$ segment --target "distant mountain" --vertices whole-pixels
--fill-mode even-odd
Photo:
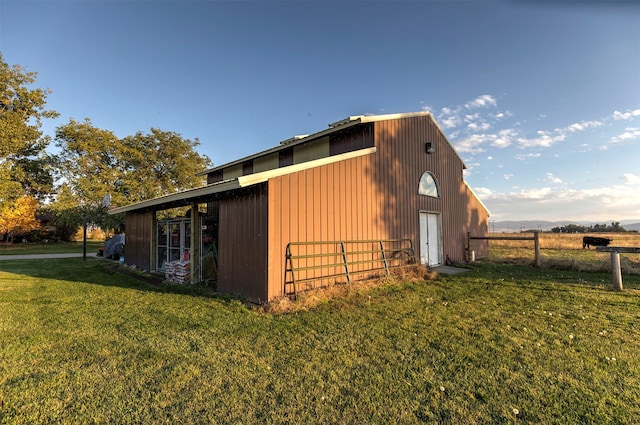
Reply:
[[[597,224],[610,224],[610,222],[561,221],[524,220],[520,221],[495,221],[489,220],[489,231],[498,233],[503,232],[509,233],[514,232],[520,232],[526,230],[530,230],[549,231],[553,228],[558,227],[562,227],[570,224],[574,224],[584,226],[589,226]],[[624,229],[630,231],[640,231],[640,221],[632,220],[626,220],[620,222]]]
[[[489,232],[505,232],[509,233],[514,232],[520,232],[526,230],[531,230],[548,231],[555,227],[561,227],[570,224],[575,224],[586,225],[585,223],[572,221],[554,221],[556,222],[548,221],[533,220],[511,221],[494,221],[489,220]]]
[[[637,223],[633,223],[625,224],[621,223],[623,228],[628,231],[633,231],[640,232],[640,222],[635,222]]]

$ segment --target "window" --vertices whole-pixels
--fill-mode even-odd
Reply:
[[[425,172],[421,177],[419,184],[419,188],[418,193],[422,195],[434,197],[440,197],[439,188],[436,180],[434,176],[429,172]]]

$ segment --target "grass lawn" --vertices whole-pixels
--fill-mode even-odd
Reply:
[[[73,253],[83,253],[83,241],[76,241],[74,242],[61,242],[39,243],[15,243],[11,244],[5,243],[0,243],[0,255],[16,255],[39,254]],[[94,253],[98,251],[98,249],[104,246],[104,240],[87,240],[87,253]]]
[[[0,270],[0,423],[261,423],[371,423],[636,424],[640,415],[640,276],[624,276],[625,292],[611,292],[611,274],[538,269],[516,265],[476,263],[471,271],[453,276],[439,276],[435,281],[392,284],[364,291],[352,291],[346,298],[323,303],[314,310],[276,316],[252,310],[233,299],[212,297],[196,287],[153,287],[107,268],[107,261],[66,259],[38,261],[3,260]]]

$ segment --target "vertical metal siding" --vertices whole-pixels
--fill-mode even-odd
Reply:
[[[336,132],[330,136],[330,142],[329,155],[335,155],[370,147],[373,147],[373,131],[372,133],[373,124],[367,124],[354,128],[350,128],[343,131]]]
[[[153,234],[154,212],[127,212],[125,215],[125,260],[127,264],[134,265],[140,269],[149,271],[151,267],[152,248]]]
[[[443,260],[464,261],[464,246],[466,233],[471,228],[483,233],[482,223],[486,223],[486,212],[463,182],[463,164],[430,116],[375,122],[372,133],[377,149],[376,154],[351,159],[270,179],[268,183],[269,188],[268,299],[282,295],[284,279],[284,262],[286,245],[290,242],[323,241],[355,239],[411,238],[417,251],[420,242],[419,227],[419,211],[439,212],[442,218]],[[437,178],[441,193],[440,199],[418,195],[420,176],[426,171],[431,171]],[[370,125],[360,127],[362,133],[351,132],[352,139],[346,139],[347,145],[354,140],[366,140]],[[425,142],[431,142],[437,151],[431,154],[425,152]],[[333,138],[330,153],[338,152],[342,149]]]
[[[223,170],[217,170],[213,172],[208,174],[207,175],[207,184],[210,184],[221,181],[224,179],[223,174]]]
[[[283,166],[293,165],[293,148],[289,147],[278,152],[279,158],[279,167],[285,167]]]
[[[274,169],[279,167],[279,156],[276,152],[275,154],[268,155],[266,156],[257,158],[253,160],[253,172],[259,172]]]
[[[254,165],[253,161],[251,160],[247,161],[242,164],[242,175],[248,175],[253,173]]]
[[[254,302],[263,302],[267,300],[267,248],[267,199],[266,184],[260,184],[245,190],[238,192],[235,197],[219,200],[219,212],[220,220],[218,254],[218,289],[223,292],[242,295]]]
[[[371,165],[372,156],[367,156],[347,160],[275,178],[269,180],[269,216],[268,220],[269,232],[268,258],[269,264],[269,299],[282,295],[284,280],[284,268],[286,245],[290,242],[349,240],[383,237],[377,229],[376,219],[370,213],[371,209],[364,205],[365,190],[368,186],[368,178],[364,170]],[[330,264],[333,259],[321,258],[317,264]],[[310,276],[320,271],[310,271]],[[328,250],[328,246],[321,249]]]
[[[223,169],[223,179],[226,180],[242,176],[243,174],[243,165],[241,164],[236,164],[236,165]]]
[[[330,156],[330,148],[329,137],[325,137],[320,139],[293,147],[293,163],[296,164]]]
[[[442,222],[443,260],[464,261],[465,236],[467,232],[472,230],[486,234],[486,229],[480,223],[486,223],[487,213],[467,187],[463,180],[463,164],[430,116],[376,122],[376,144],[379,154],[375,182],[378,193],[384,193],[395,206],[383,212],[387,223],[394,223],[394,217],[399,226],[389,229],[400,237],[412,237],[415,245],[419,245],[419,210],[441,213]],[[431,171],[437,179],[440,189],[440,198],[436,198],[417,195],[417,188],[420,177],[424,171]],[[425,147],[426,142],[432,142],[435,152],[427,155]],[[387,166],[384,164],[405,164],[400,169]]]
[[[488,235],[488,215],[484,207],[469,188],[465,186],[468,202],[468,215],[467,219],[468,227],[467,231],[471,233],[472,236],[481,235]],[[484,257],[488,256],[489,252],[487,239],[483,241],[477,240],[473,242],[471,247],[475,252],[476,258]]]

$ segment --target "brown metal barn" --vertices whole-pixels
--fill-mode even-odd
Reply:
[[[437,266],[449,261],[459,262],[467,260],[466,235],[487,235],[489,213],[463,179],[464,164],[429,112],[350,117],[312,135],[294,137],[269,150],[206,171],[208,185],[202,187],[114,209],[111,214],[124,212],[127,236],[125,262],[149,271],[164,271],[166,265],[188,257],[192,280],[216,279],[218,290],[243,296],[253,302],[264,302],[294,291],[382,271],[388,266],[404,264],[407,257],[413,255],[429,266]],[[179,206],[191,206],[189,217],[159,221],[156,212]],[[487,243],[472,246],[476,258],[487,254]]]

